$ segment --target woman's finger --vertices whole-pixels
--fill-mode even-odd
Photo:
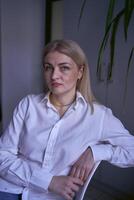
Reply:
[[[81,169],[78,167],[76,167],[74,175],[74,177],[79,178],[80,178]]]
[[[70,190],[69,194],[73,199],[75,195],[75,192],[72,190]]]
[[[80,171],[79,179],[80,178],[83,182],[85,179],[85,169],[83,167]]]
[[[74,165],[71,169],[70,174],[69,175],[73,177],[75,177],[75,175],[76,167]]]
[[[72,187],[68,188],[67,187],[66,193],[66,197],[72,199],[74,198],[75,194],[75,193],[72,188]]]
[[[75,193],[79,191],[80,186],[76,183],[72,183],[70,186],[71,191],[73,191]]]
[[[70,194],[66,193],[64,196],[66,200],[73,200],[73,198]]]
[[[83,180],[84,178],[84,181],[86,181],[88,177],[92,170],[92,167],[88,168],[86,168],[85,171],[84,176]]]

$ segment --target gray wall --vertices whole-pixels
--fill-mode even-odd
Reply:
[[[13,109],[18,101],[24,96],[29,93],[37,93],[42,91],[41,54],[44,44],[45,32],[44,34],[45,26],[45,0],[0,0],[1,12],[1,42],[0,46],[1,50],[2,78],[1,82],[2,84],[2,92],[1,90],[2,97],[3,127],[5,128],[7,125],[11,116]],[[105,19],[108,2],[107,0],[97,0],[87,1],[86,6],[79,31],[78,32],[77,25],[80,8],[82,1],[80,0],[64,0],[64,12],[63,23],[64,37],[78,41],[81,46],[85,51],[89,59],[92,81],[92,85],[96,96],[101,102],[105,104],[106,94],[108,99],[107,105],[112,108],[116,116],[118,116],[129,130],[134,134],[134,126],[133,122],[134,116],[133,108],[134,96],[133,90],[134,80],[133,76],[134,72],[134,69],[131,69],[131,73],[129,77],[128,88],[128,92],[126,102],[126,107],[122,109],[122,102],[124,87],[124,78],[125,68],[130,47],[134,43],[134,39],[133,35],[134,31],[134,26],[129,32],[129,39],[127,45],[124,42],[122,35],[122,27],[120,27],[119,34],[117,41],[116,60],[115,67],[114,82],[109,85],[108,92],[107,91],[105,83],[98,83],[96,76],[96,67],[98,50],[100,42],[104,32],[104,19]],[[133,184],[134,176],[134,168],[130,169],[120,169],[103,163],[100,167],[95,178],[99,181],[101,181],[117,189],[134,194],[134,182]],[[119,6],[122,5],[123,0],[119,0]]]
[[[41,69],[42,71],[41,60],[42,51],[44,44],[45,32],[45,1],[43,0],[7,0],[1,0],[1,47],[2,81],[1,79],[2,85],[2,102],[3,124],[4,129],[7,125],[11,116],[13,109],[18,101],[28,93],[34,93],[38,92],[42,90],[42,78]]]
[[[0,41],[0,131],[1,129],[1,122],[2,114],[1,111],[2,113],[1,106],[1,38]],[[1,25],[0,27],[0,39],[1,37]],[[0,25],[1,23],[1,13],[0,15]],[[1,3],[0,5],[0,14],[1,12]]]
[[[131,28],[129,31],[129,38],[127,44],[124,43],[123,32],[123,27],[121,26],[119,27],[117,40],[116,47],[116,58],[114,74],[114,79],[113,83],[109,84],[108,91],[105,82],[103,83],[98,82],[96,76],[96,72],[97,58],[99,46],[104,32],[104,25],[108,3],[109,1],[105,0],[101,0],[101,2],[98,0],[86,1],[86,5],[83,16],[81,22],[79,31],[77,28],[78,19],[82,2],[81,0],[74,1],[70,0],[64,0],[64,24],[63,22],[64,37],[70,39],[76,40],[81,46],[84,49],[89,60],[90,69],[91,73],[92,87],[95,94],[99,101],[106,105],[106,97],[107,99],[107,106],[112,108],[113,111],[116,116],[119,117],[129,131],[134,134],[134,121],[133,123],[134,115],[134,108],[133,110],[134,96],[133,88],[134,82],[134,68],[133,66],[130,72],[128,84],[128,90],[125,107],[125,109],[123,105],[124,79],[125,70],[130,49],[134,43],[134,15],[131,24]],[[134,168],[130,169],[120,169],[116,167],[103,163],[100,167],[96,177],[96,179],[105,183],[119,190],[130,193],[134,194]],[[118,0],[118,7],[117,9],[122,7],[124,1]],[[108,52],[106,52],[106,57],[104,63],[108,61]],[[134,66],[134,58],[132,64]]]

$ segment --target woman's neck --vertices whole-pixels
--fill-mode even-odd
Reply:
[[[50,102],[56,107],[60,107],[58,108],[62,107],[60,108],[64,107],[68,107],[75,101],[76,95],[75,94],[70,96],[65,96],[67,95],[62,96],[60,95],[56,95],[51,93],[50,96]]]

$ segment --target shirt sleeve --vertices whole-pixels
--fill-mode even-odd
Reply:
[[[26,187],[30,187],[30,188],[43,191],[48,189],[48,187],[53,176],[47,169],[45,169],[33,162],[27,162],[27,160],[20,157],[18,151],[19,153],[19,142],[21,139],[21,133],[23,129],[24,123],[25,125],[24,120],[25,120],[28,108],[29,100],[28,102],[28,97],[24,97],[18,105],[14,111],[12,119],[8,127],[2,135],[0,139],[0,176],[5,180],[14,184],[22,187],[22,188]]]
[[[118,119],[113,115],[111,110],[107,108],[105,112],[102,125],[101,136],[98,143],[96,145],[92,146],[91,147],[95,161],[105,160],[117,166],[122,167],[133,167],[134,165],[134,136],[129,133],[125,128],[119,119]]]

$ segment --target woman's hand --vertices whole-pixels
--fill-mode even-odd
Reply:
[[[70,176],[79,178],[84,182],[85,182],[89,175],[94,165],[94,160],[93,155],[91,149],[92,148],[87,148],[85,151],[79,158],[72,167],[71,170],[69,174]]]
[[[78,178],[73,177],[69,176],[54,176],[51,181],[49,186],[49,190],[55,193],[60,195],[67,200],[73,200],[74,197],[76,192],[79,190],[80,186],[81,186],[83,185],[83,181],[82,181]]]

